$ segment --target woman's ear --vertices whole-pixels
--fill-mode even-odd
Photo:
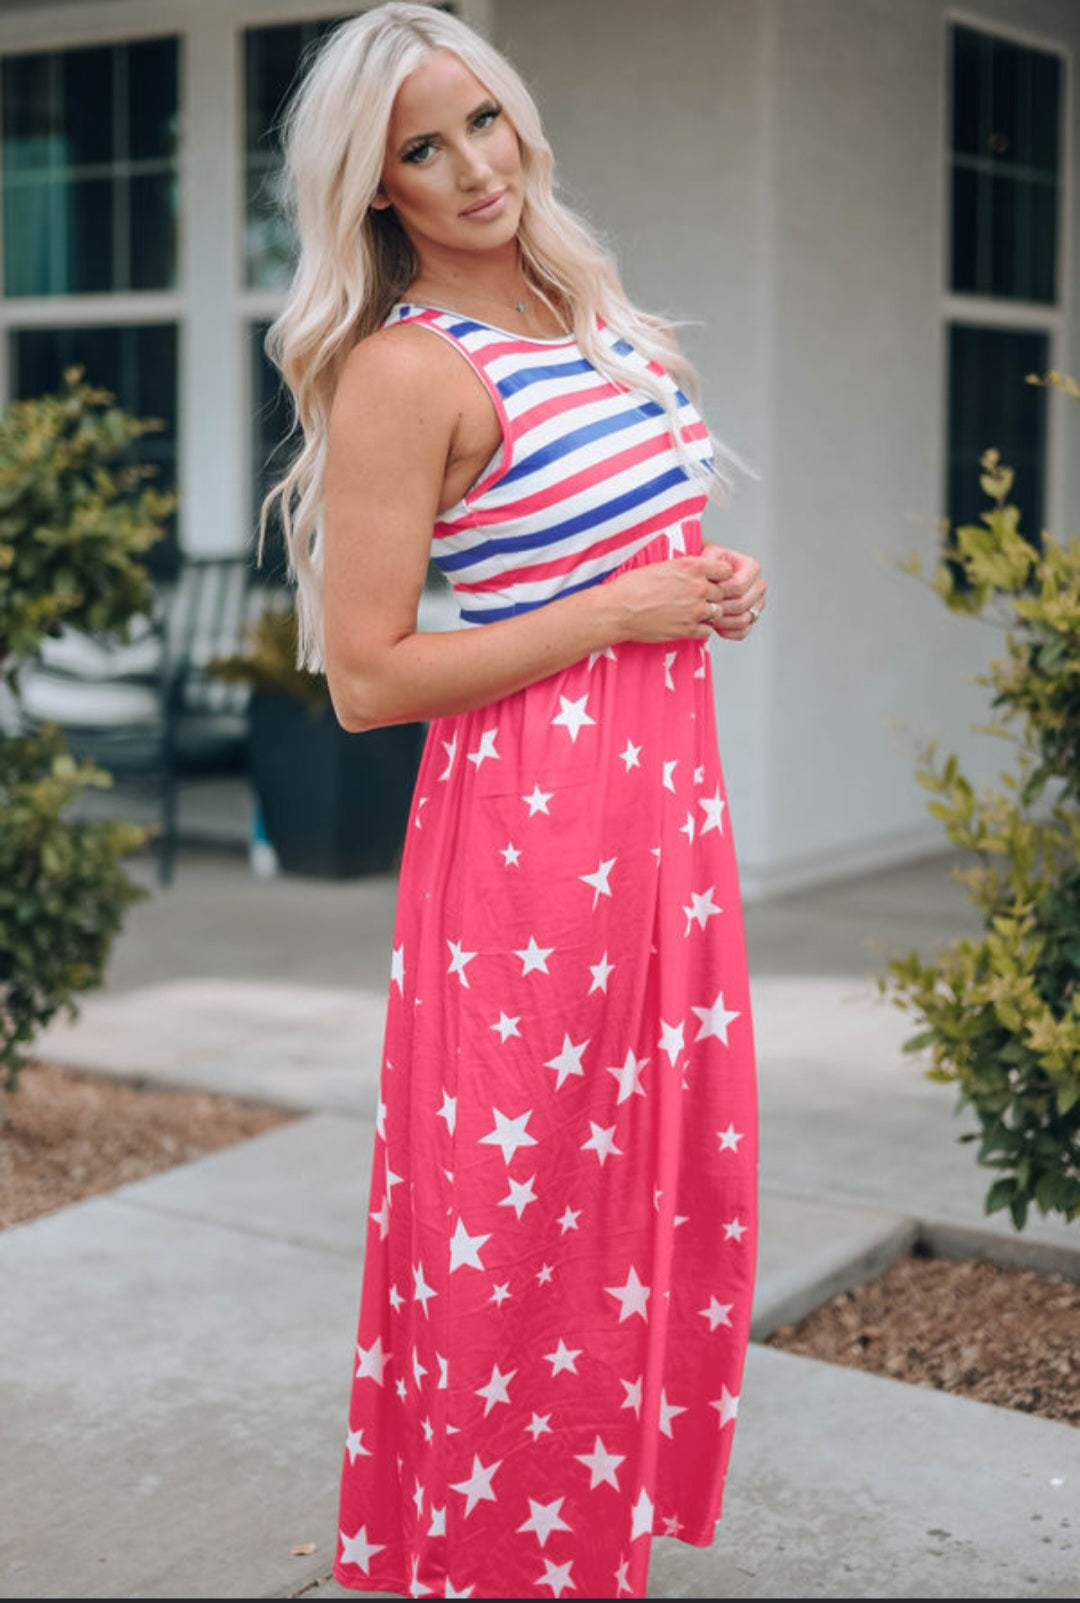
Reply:
[[[389,209],[391,203],[385,194],[381,187],[376,192],[370,203],[369,209],[374,210],[382,210]]]

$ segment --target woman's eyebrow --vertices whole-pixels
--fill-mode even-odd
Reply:
[[[403,155],[410,147],[423,143],[433,141],[439,137],[438,130],[426,133],[418,133],[407,136],[402,142],[398,150],[398,155]],[[491,95],[486,95],[475,107],[466,114],[465,121],[469,122],[484,109],[496,103]]]

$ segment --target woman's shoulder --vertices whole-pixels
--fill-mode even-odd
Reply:
[[[352,396],[362,394],[369,397],[374,393],[386,400],[398,399],[406,403],[419,399],[436,402],[457,381],[462,364],[448,344],[416,323],[399,321],[380,327],[356,342],[343,363],[335,400],[345,404]]]

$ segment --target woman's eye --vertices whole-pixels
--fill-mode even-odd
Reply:
[[[434,147],[431,141],[425,141],[409,149],[403,159],[408,163],[421,164],[427,160]]]
[[[483,129],[489,127],[501,114],[501,108],[489,107],[479,112],[474,120],[473,127],[479,129]]]

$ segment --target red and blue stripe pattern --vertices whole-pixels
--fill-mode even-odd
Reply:
[[[585,358],[573,336],[555,340],[524,338],[456,313],[399,303],[387,321],[426,325],[458,349],[484,382],[498,414],[503,436],[500,448],[475,485],[434,525],[432,557],[454,587],[463,624],[481,624],[533,610],[559,597],[600,582],[660,532],[700,516],[707,498],[701,482],[689,472],[673,446],[664,409],[643,392],[618,387]],[[657,363],[649,363],[627,343],[602,326],[600,336],[623,360],[658,375],[677,398],[679,430],[691,459],[708,465],[712,459],[707,429],[692,404]]]

